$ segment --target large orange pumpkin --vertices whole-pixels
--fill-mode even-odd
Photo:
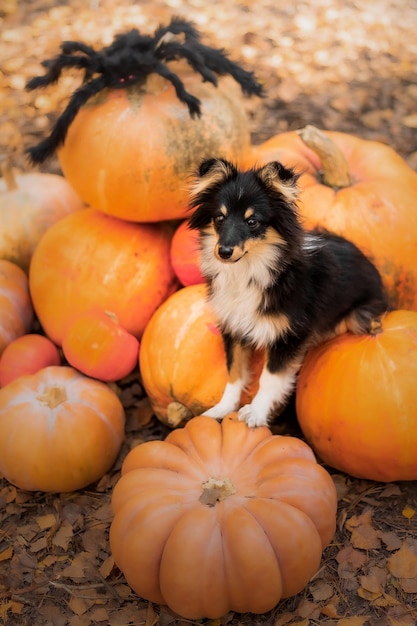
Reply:
[[[80,489],[99,479],[109,470],[116,458],[124,438],[124,410],[116,394],[104,383],[87,378],[72,368],[61,366],[49,366],[34,374],[20,377],[0,390],[0,471],[11,483],[25,490],[33,490],[65,492]]]
[[[32,326],[34,313],[30,296],[27,276],[21,268],[8,260],[0,259],[0,355],[2,354],[6,346],[15,339],[29,332]]]
[[[296,392],[296,409],[299,423],[307,440],[320,457],[329,465],[357,477],[380,481],[417,480],[417,313],[412,311],[392,311],[382,319],[382,331],[372,335],[360,335],[344,334],[319,346],[308,353],[300,372]]]
[[[295,167],[301,174],[299,181],[300,191],[299,207],[306,227],[322,226],[345,236],[357,244],[374,262],[383,276],[393,308],[417,309],[417,213],[414,200],[417,196],[417,173],[390,147],[379,142],[366,140],[348,134],[331,131],[322,132],[310,126],[302,131],[295,131],[276,135],[256,148],[248,161],[252,163],[278,160],[289,166]]]
[[[205,284],[197,284],[182,288],[167,299],[153,315],[146,328],[142,338],[139,354],[139,363],[142,382],[156,416],[165,423],[174,427],[193,416],[199,415],[219,401],[228,379],[224,346],[214,315],[207,302],[207,292]],[[250,386],[245,397],[250,397],[256,389],[257,379],[255,372],[260,373],[261,361],[259,357],[254,364],[254,384]]]
[[[215,154],[235,160],[248,149],[250,137],[246,115],[232,80],[223,79],[217,88],[184,69],[181,77],[187,89],[202,101],[202,115],[198,118],[190,118],[188,110],[178,99],[172,85],[158,76],[151,75],[142,86],[103,92],[81,109],[70,127],[65,143],[58,151],[58,158],[64,175],[87,203],[117,217],[134,221],[155,221],[186,217],[188,205],[188,185],[190,176],[202,158]]]
[[[218,618],[230,611],[262,613],[272,609],[280,599],[299,593],[319,567],[322,552],[335,532],[336,492],[331,477],[316,461],[310,448],[300,439],[275,435],[266,427],[251,429],[231,414],[220,423],[213,419],[199,416],[188,422],[185,428],[172,431],[164,441],[153,441],[139,445],[128,454],[122,468],[122,477],[116,485],[112,497],[114,516],[110,531],[110,545],[115,561],[134,590],[143,597],[155,603],[166,604],[178,614],[189,619]]]
[[[4,178],[0,180],[0,258],[6,259],[15,263],[27,272],[34,249],[44,232],[53,224],[60,219],[83,207],[83,203],[67,181],[62,176],[48,173],[28,173],[14,174],[10,167],[5,167],[3,173]]]
[[[99,211],[90,208],[75,213],[61,220],[49,229],[42,238],[34,253],[30,269],[30,289],[35,310],[46,333],[56,344],[61,345],[65,331],[76,317],[94,308],[109,312],[125,330],[139,338],[155,309],[176,289],[178,284],[169,260],[169,253],[172,234],[171,229],[161,224],[135,224],[109,216]]]

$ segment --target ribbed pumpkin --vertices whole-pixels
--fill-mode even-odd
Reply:
[[[89,208],[62,219],[49,229],[42,238],[34,253],[30,269],[30,289],[36,313],[47,335],[60,346],[67,328],[77,316],[96,308],[114,315],[126,331],[139,338],[155,309],[176,289],[178,284],[169,260],[172,229],[161,224],[140,224],[132,223],[109,216],[99,211]]]
[[[49,366],[34,374],[20,377],[0,390],[0,472],[13,484],[25,490],[39,490],[47,492],[66,492],[82,488],[99,479],[109,470],[116,458],[124,438],[124,410],[116,394],[104,383],[87,378],[72,368],[61,366]]]
[[[0,258],[14,262],[27,272],[33,252],[40,238],[49,227],[60,219],[82,208],[83,204],[68,182],[62,176],[48,173],[28,173],[14,174],[10,167],[3,167],[3,179],[0,179]]]
[[[7,260],[0,259],[0,356],[8,344],[15,339],[27,333],[31,330],[33,321],[33,309],[29,291],[28,279],[24,271],[17,265]]]
[[[220,423],[213,419],[199,416],[188,422],[185,428],[172,431],[164,441],[152,441],[139,445],[128,454],[122,468],[122,476],[111,495],[114,517],[110,531],[110,547],[116,563],[133,589],[141,596],[155,603],[165,604],[186,619],[219,618],[229,611],[263,613],[273,608],[281,598],[292,596],[301,591],[319,567],[322,552],[334,535],[336,515],[336,491],[331,477],[316,461],[312,450],[298,438],[273,435],[267,427],[252,429],[231,414]]]
[[[300,191],[300,211],[306,227],[322,226],[345,236],[357,244],[374,262],[383,276],[393,308],[417,309],[417,213],[414,200],[417,196],[417,173],[390,147],[379,142],[367,140],[348,134],[331,131],[322,132],[310,126],[303,130],[276,135],[256,148],[248,162],[262,163],[272,160],[282,161],[285,165],[295,167],[301,174],[299,181]]]
[[[199,415],[219,401],[228,379],[224,346],[214,315],[206,302],[207,292],[204,283],[185,287],[170,296],[153,315],[146,328],[142,338],[139,354],[139,363],[142,382],[149,398],[155,415],[163,422],[174,427],[193,416]],[[257,384],[256,373],[260,373],[261,359],[257,354],[254,363],[254,382],[247,391],[245,398],[251,397],[256,390]]]
[[[372,335],[361,335],[343,334],[309,352],[300,371],[296,393],[296,409],[299,423],[307,440],[320,457],[329,465],[356,477],[380,481],[417,480],[417,313],[413,311],[393,311],[385,315],[382,321],[382,331]]]

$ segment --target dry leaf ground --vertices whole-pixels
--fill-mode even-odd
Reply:
[[[389,143],[417,170],[417,4],[415,0],[307,0],[290,3],[279,0],[207,2],[203,0],[141,0],[2,0],[0,7],[0,155],[11,156],[17,168],[28,169],[23,150],[43,136],[79,80],[71,71],[55,88],[31,94],[23,89],[28,78],[41,72],[40,61],[54,55],[63,39],[80,39],[92,45],[108,44],[115,34],[133,26],[147,33],[176,14],[195,21],[210,43],[227,48],[233,58],[254,71],[265,86],[266,98],[246,101],[254,141],[261,141],[278,132],[311,124]],[[9,626],[106,626],[191,624],[137,597],[114,566],[108,547],[111,489],[118,478],[121,461],[132,446],[149,439],[163,437],[166,431],[153,417],[135,375],[120,390],[128,416],[126,443],[112,471],[89,489],[70,494],[26,493],[0,479],[0,623]],[[258,625],[413,626],[417,620],[417,483],[383,484],[357,480],[331,470],[339,493],[338,527],[334,540],[323,555],[322,567],[300,595],[280,603],[274,611],[261,616],[231,614],[208,624]],[[55,159],[42,169],[50,171],[59,170]],[[288,429],[296,427],[289,419]]]

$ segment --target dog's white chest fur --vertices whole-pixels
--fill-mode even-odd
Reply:
[[[243,271],[246,260],[242,259],[235,264],[222,265],[212,283],[212,294],[210,298],[210,303],[224,330],[228,331],[235,336],[240,336],[259,348],[266,347],[275,341],[277,337],[286,331],[288,327],[288,321],[285,315],[269,315],[259,312],[262,299],[262,290],[258,284],[251,280],[251,275]]]

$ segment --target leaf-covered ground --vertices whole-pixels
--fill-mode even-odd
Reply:
[[[71,71],[56,87],[30,94],[23,89],[27,79],[41,72],[40,61],[54,55],[63,39],[80,39],[92,45],[109,44],[114,34],[134,26],[147,33],[176,14],[193,20],[205,35],[205,41],[225,48],[233,59],[253,70],[265,86],[266,98],[245,101],[254,141],[262,141],[274,134],[310,123],[322,128],[345,131],[389,143],[417,170],[417,3],[413,0],[323,0],[287,2],[283,0],[250,0],[207,3],[201,0],[134,1],[130,0],[1,0],[0,9],[0,155],[11,157],[16,168],[28,169],[23,150],[43,137],[79,80]],[[127,414],[127,438],[116,464],[99,483],[74,494],[23,493],[0,478],[0,623],[9,626],[119,626],[188,625],[195,622],[178,619],[163,607],[154,606],[136,596],[115,566],[109,552],[108,532],[111,519],[110,496],[126,452],[137,443],[166,435],[165,428],[154,419],[135,372],[119,389]],[[324,552],[321,569],[300,594],[279,604],[273,612],[260,616],[231,614],[208,624],[265,625],[412,626],[417,622],[417,483],[384,484],[354,479],[330,469],[339,493],[338,528],[333,542]],[[53,160],[42,169],[58,172],[57,162]]]

